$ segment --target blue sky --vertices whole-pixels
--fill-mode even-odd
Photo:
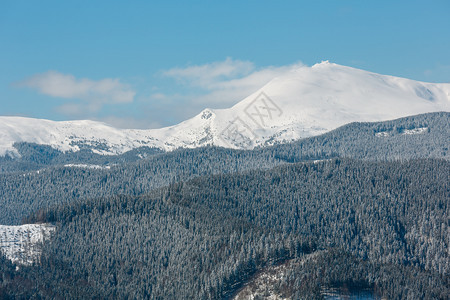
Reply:
[[[100,120],[119,127],[152,128],[175,124],[198,113],[205,107],[222,108],[231,106],[284,70],[297,64],[312,65],[323,60],[385,74],[432,82],[450,82],[450,0],[409,1],[179,1],[42,1],[0,0],[0,115],[14,115],[58,120],[89,119]]]

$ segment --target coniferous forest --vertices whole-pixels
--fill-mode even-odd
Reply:
[[[0,254],[0,299],[232,299],[253,279],[273,266],[283,267],[283,274],[270,288],[283,297],[293,299],[322,299],[324,287],[360,286],[371,291],[375,297],[390,299],[450,299],[449,225],[450,173],[448,146],[450,131],[449,113],[434,113],[378,123],[353,123],[318,137],[247,151],[242,151],[210,147],[166,153],[152,149],[142,149],[117,157],[103,157],[89,154],[59,153],[43,146],[20,143],[21,158],[2,157],[0,180],[1,224],[50,223],[56,226],[55,232],[41,246],[42,256],[32,265],[16,265]],[[64,166],[78,163],[95,164],[103,168],[78,168]],[[427,128],[426,132],[411,135],[404,132],[416,128]]]

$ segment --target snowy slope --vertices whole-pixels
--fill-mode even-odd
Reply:
[[[353,121],[383,121],[423,113],[441,111],[450,111],[450,83],[427,83],[373,73],[327,62],[323,62],[310,67],[300,67],[275,78],[256,92],[230,108],[218,110],[206,109],[193,118],[171,127],[148,130],[119,130],[102,123],[90,121],[77,121],[61,122],[15,117],[0,117],[0,155],[14,154],[15,150],[12,146],[14,142],[30,142],[49,145],[62,151],[76,151],[83,147],[87,147],[97,153],[106,154],[119,154],[140,146],[157,147],[168,151],[181,147],[192,148],[211,144],[233,148],[251,149],[256,146],[271,144],[321,134]]]
[[[40,251],[38,245],[50,236],[51,232],[54,231],[55,227],[48,224],[25,224],[27,225],[13,226],[0,225],[0,251],[8,258],[12,261],[22,264],[30,264],[36,260],[40,256]]]

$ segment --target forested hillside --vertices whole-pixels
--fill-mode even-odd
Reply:
[[[441,158],[450,159],[449,147],[450,133],[450,112],[440,112],[413,116],[385,122],[367,123],[352,123],[320,136],[303,139],[291,144],[283,144],[273,148],[267,147],[262,150],[275,153],[276,157],[289,161],[301,161],[304,157],[318,158],[322,156],[329,157],[348,157],[369,160],[392,160],[397,159],[401,160],[415,158]]]
[[[0,223],[8,225],[46,222],[57,226],[52,238],[41,246],[42,257],[32,265],[17,268],[0,255],[0,298],[80,298],[226,299],[234,297],[244,285],[273,265],[288,266],[271,288],[286,298],[321,299],[324,289],[339,286],[363,286],[375,294],[392,299],[446,299],[450,297],[449,229],[450,169],[448,146],[450,135],[449,113],[433,113],[378,123],[353,123],[318,137],[248,151],[209,147],[194,149],[181,149],[166,153],[150,148],[137,149],[119,156],[100,156],[86,151],[62,153],[47,146],[18,143],[22,158],[1,157],[0,192]]]
[[[85,152],[62,154],[48,147],[23,144],[19,147],[23,154],[23,159],[2,158],[9,163],[9,169],[40,166],[45,169],[23,172],[7,172],[0,175],[0,199],[2,206],[0,213],[0,224],[12,225],[21,223],[30,213],[55,204],[69,203],[74,200],[116,195],[140,195],[162,186],[200,176],[215,174],[242,172],[248,170],[265,169],[286,163],[326,159],[338,157],[357,158],[367,160],[387,160],[421,158],[449,158],[448,143],[450,139],[450,113],[432,113],[378,123],[353,123],[321,136],[305,139],[289,144],[285,144],[248,151],[209,147],[194,149],[182,149],[162,154],[153,149],[140,149],[117,157],[96,155]],[[96,164],[97,168],[63,166],[70,163]]]
[[[321,297],[319,287],[330,284],[358,282],[377,290],[380,295],[390,298],[449,299],[449,275],[448,238],[450,231],[448,222],[450,190],[449,181],[450,165],[448,161],[435,159],[382,162],[341,159],[327,161],[280,166],[273,169],[248,171],[241,174],[221,174],[175,183],[140,196],[117,196],[80,201],[43,210],[29,219],[55,223],[57,229],[51,241],[45,244],[40,265],[14,270],[5,263],[0,293],[21,297],[84,298],[220,299],[230,297],[258,271],[272,264],[301,258],[306,254],[322,250],[332,251],[305,266],[293,267],[287,280],[279,283],[288,297]]]
[[[20,156],[0,156],[0,173],[22,172],[35,171],[51,166],[59,166],[73,164],[95,165],[102,166],[109,166],[119,164],[134,162],[156,154],[164,153],[165,152],[157,148],[141,147],[119,155],[103,155],[94,153],[89,149],[82,149],[76,152],[62,152],[47,145],[41,145],[23,142],[13,144]]]
[[[0,212],[0,224],[12,225],[21,223],[31,212],[57,204],[69,203],[78,199],[89,199],[119,194],[128,195],[140,195],[149,192],[153,189],[176,182],[203,175],[212,174],[237,172],[247,170],[269,168],[279,164],[280,160],[273,158],[259,156],[257,153],[238,151],[220,148],[207,147],[193,150],[180,150],[161,155],[157,155],[146,160],[111,167],[111,169],[70,167],[60,166],[38,171],[0,175],[0,198],[3,208]]]

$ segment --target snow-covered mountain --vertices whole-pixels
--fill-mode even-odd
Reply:
[[[100,122],[88,121],[75,121],[57,122],[46,120],[17,117],[0,117],[0,155],[17,153],[13,146],[14,142],[29,142],[48,145],[63,151],[76,151],[82,148],[90,148],[94,153],[107,154],[119,154],[141,146],[157,147],[166,150],[171,150],[181,147],[191,148],[208,145],[215,145],[233,148],[250,149],[256,146],[273,144],[321,134],[348,123],[358,121],[383,121],[416,114],[440,111],[450,111],[450,83],[427,83],[374,73],[326,62],[322,62],[311,67],[300,67],[275,78],[257,91],[229,109],[206,109],[193,118],[176,125],[160,129],[142,130],[117,129]]]

